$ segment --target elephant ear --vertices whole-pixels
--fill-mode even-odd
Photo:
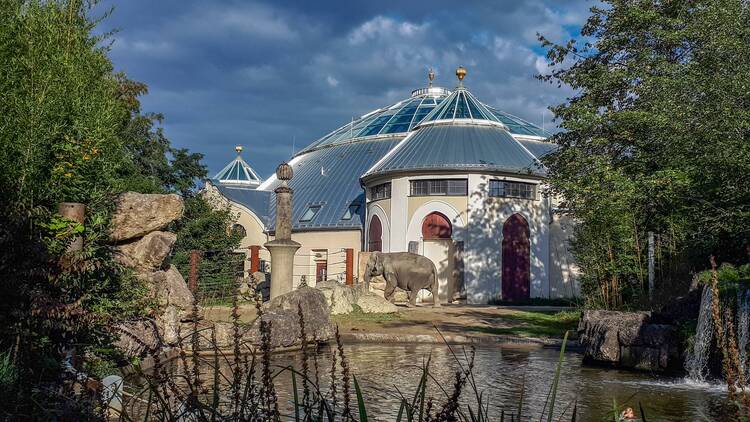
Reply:
[[[372,263],[376,266],[379,264],[381,259],[382,259],[381,254],[380,252],[376,251],[372,253],[373,260],[374,262]]]

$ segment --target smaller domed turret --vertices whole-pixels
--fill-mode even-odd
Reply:
[[[237,186],[245,186],[254,188],[260,185],[262,180],[254,170],[242,159],[241,154],[244,148],[240,145],[236,145],[235,150],[238,156],[215,175],[213,179],[222,185]]]

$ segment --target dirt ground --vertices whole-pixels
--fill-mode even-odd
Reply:
[[[437,308],[427,305],[421,305],[414,308],[398,305],[399,312],[395,314],[366,314],[359,312],[343,315],[332,316],[333,322],[338,325],[343,334],[375,334],[408,335],[437,334],[436,326],[444,335],[496,336],[500,335],[530,338],[562,338],[566,330],[575,331],[579,315],[565,308],[532,306],[520,307],[481,305],[448,304]],[[224,306],[203,307],[203,315],[208,321],[231,322],[231,308]],[[257,317],[254,305],[246,304],[239,308],[240,322],[250,323]]]
[[[466,305],[448,304],[436,309],[428,305],[411,308],[399,306],[399,314],[353,314],[332,316],[343,333],[431,334],[437,333],[435,327],[445,334],[452,334],[477,336],[510,335],[534,338],[562,338],[566,330],[575,328],[577,317],[573,312],[557,313],[568,309],[553,307],[517,307]]]

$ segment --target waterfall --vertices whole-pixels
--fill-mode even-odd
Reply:
[[[686,357],[685,367],[688,372],[688,377],[693,380],[701,382],[706,381],[711,342],[713,335],[713,325],[711,308],[712,298],[712,289],[708,286],[704,286],[700,306],[698,322],[694,338],[693,351]]]
[[[748,344],[750,341],[750,290],[738,290],[737,301],[737,332],[738,346],[740,358],[740,364],[745,376],[746,381],[750,379],[748,368]]]

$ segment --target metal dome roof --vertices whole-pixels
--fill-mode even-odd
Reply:
[[[403,137],[422,123],[432,120],[448,118],[449,111],[452,118],[466,118],[487,120],[502,123],[514,137],[534,139],[541,139],[549,137],[550,133],[527,121],[482,103],[468,91],[460,87],[453,92],[447,89],[438,87],[428,87],[412,91],[411,97],[386,107],[376,109],[329,133],[294,155],[300,155],[320,148],[379,137]]]

